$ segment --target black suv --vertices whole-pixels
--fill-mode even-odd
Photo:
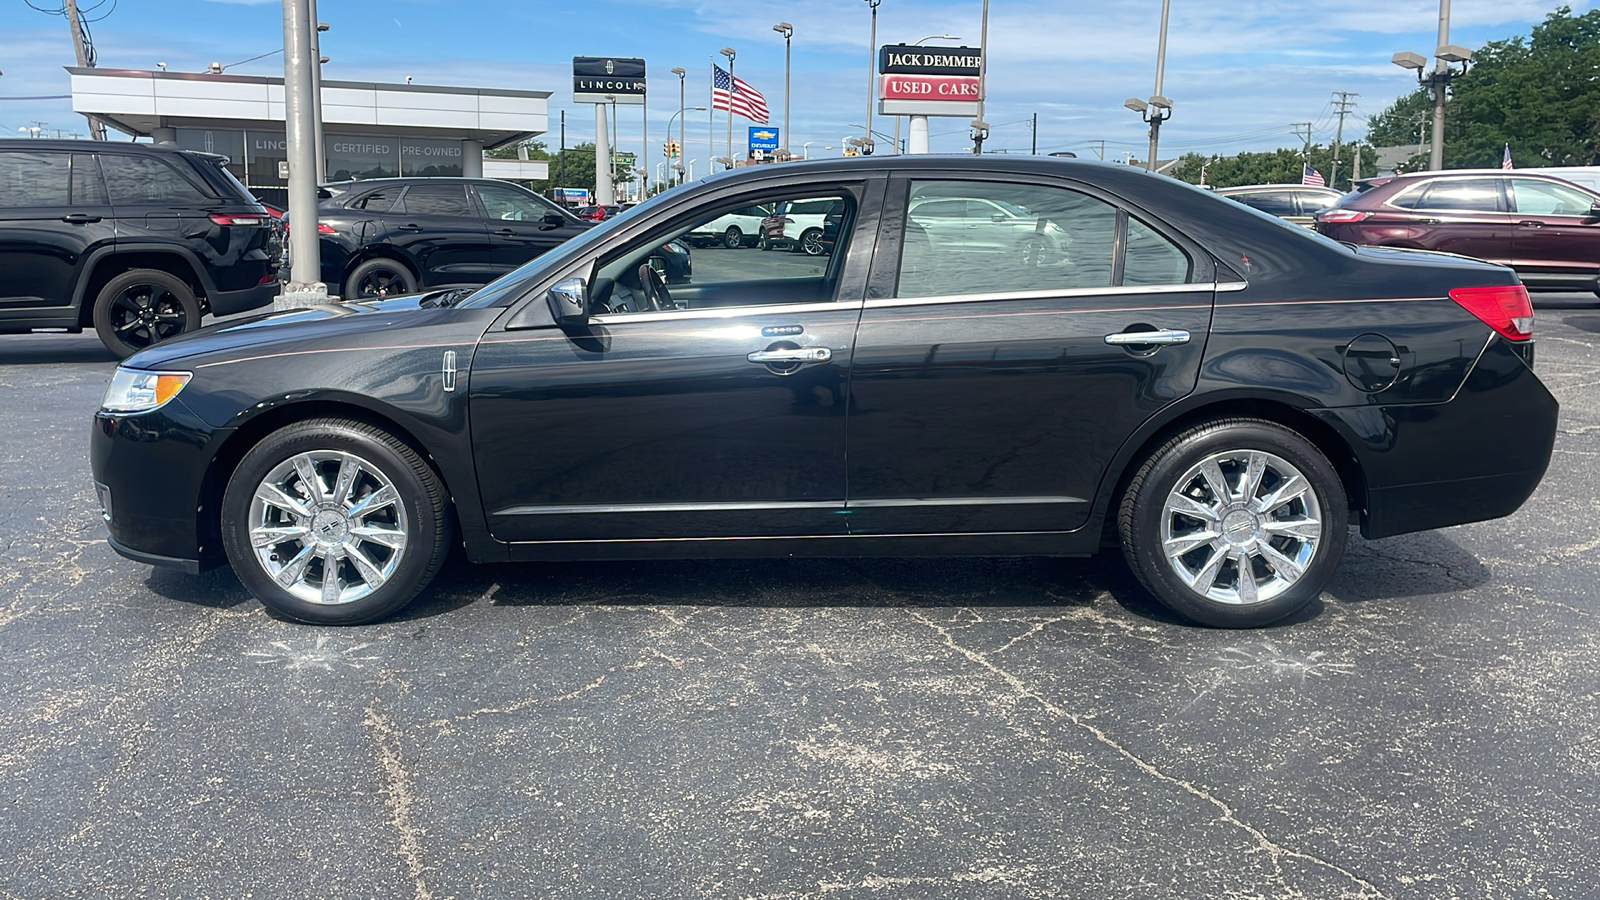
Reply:
[[[345,300],[414,293],[418,289],[489,282],[592,227],[557,205],[519,186],[496,180],[430,177],[362,180],[324,185],[318,213],[322,280]]]
[[[0,334],[59,328],[75,333],[92,326],[108,348],[120,358],[166,338],[198,328],[203,314],[230,314],[269,304],[276,294],[280,238],[264,208],[223,168],[225,157],[148,144],[0,139]]]

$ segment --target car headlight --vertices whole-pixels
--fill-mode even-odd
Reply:
[[[141,413],[158,409],[179,393],[192,377],[192,372],[161,372],[134,370],[118,367],[108,388],[102,403],[102,411],[116,413]]]

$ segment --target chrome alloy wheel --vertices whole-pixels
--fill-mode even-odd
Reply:
[[[1161,521],[1162,552],[1177,576],[1197,594],[1220,604],[1249,605],[1267,602],[1289,590],[1311,565],[1323,537],[1321,507],[1310,482],[1297,468],[1279,456],[1256,450],[1232,450],[1211,454],[1182,474],[1165,501]]]
[[[395,485],[372,464],[348,452],[318,450],[296,454],[270,470],[253,492],[248,516],[250,543],[259,565],[276,584],[302,601],[334,606],[364,599],[387,582],[401,562],[407,548],[407,512]]]

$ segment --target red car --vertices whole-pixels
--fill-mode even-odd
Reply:
[[[1512,267],[1530,289],[1600,291],[1600,194],[1548,175],[1501,170],[1457,170],[1419,173],[1366,180],[1334,206],[1316,213],[1314,228],[1325,236],[1350,243],[1440,251],[1478,258]]]
[[[606,206],[583,206],[574,212],[577,217],[584,220],[596,222],[608,219],[623,211],[624,207],[620,205],[610,205]]]

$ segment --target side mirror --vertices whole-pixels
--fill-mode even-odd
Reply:
[[[587,285],[582,278],[571,278],[561,282],[549,290],[547,300],[556,323],[562,325],[575,325],[588,323]]]
[[[1600,200],[1598,200],[1593,202],[1587,214],[1587,218],[1592,219],[1600,219]]]

